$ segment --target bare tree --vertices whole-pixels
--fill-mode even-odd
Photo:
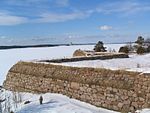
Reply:
[[[6,101],[6,99],[4,99],[3,92],[4,92],[1,86],[0,91],[0,113],[3,113],[3,108],[2,103]]]
[[[21,93],[15,92],[8,92],[4,90],[6,89],[0,89],[0,113],[10,113],[12,111],[16,111],[18,109],[19,105],[22,101],[22,97]]]
[[[17,92],[13,92],[13,99],[12,97],[14,108],[17,109],[18,109],[18,104],[22,102],[22,95],[21,94]]]

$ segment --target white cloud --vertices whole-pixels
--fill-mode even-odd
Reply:
[[[13,25],[25,23],[27,22],[27,18],[23,17],[16,16],[5,13],[1,12],[3,13],[0,12],[0,25]]]
[[[50,23],[63,22],[71,20],[79,19],[83,19],[93,15],[94,13],[105,14],[117,14],[122,15],[137,14],[137,12],[143,11],[150,11],[150,4],[143,4],[145,3],[140,4],[139,2],[132,1],[114,2],[109,3],[101,4],[92,8],[84,10],[73,8],[69,8],[70,10],[68,14],[67,12],[69,11],[62,13],[55,13],[54,10],[49,10],[50,5],[56,5],[55,9],[56,8],[68,6],[70,7],[72,6],[69,6],[69,0],[28,0],[24,1],[18,0],[13,0],[11,1],[6,1],[10,4],[20,5],[19,6],[21,7],[23,5],[28,6],[28,8],[29,10],[31,6],[33,6],[31,9],[31,13],[30,11],[28,16],[28,14],[23,17],[17,16],[10,13],[5,13],[0,11],[0,25],[13,25],[25,23]],[[110,26],[105,25],[98,28],[101,30],[109,30],[114,29]],[[34,6],[38,6],[38,8],[33,8]],[[34,19],[32,18],[31,20],[30,16],[34,17]],[[37,11],[33,11],[32,13],[32,10],[36,10]],[[16,13],[16,14],[20,14],[21,13]],[[11,12],[13,13],[15,14],[15,12]],[[47,12],[49,13],[44,13]],[[39,7],[40,6],[42,7]],[[36,13],[33,13],[34,12]]]
[[[55,0],[55,3],[59,6],[68,6],[69,4],[69,0]]]
[[[69,0],[6,0],[5,2],[10,5],[19,6],[33,6],[34,3],[34,6],[41,5],[46,6],[46,7],[50,5],[55,5],[60,7],[64,7],[69,5]]]
[[[79,19],[83,19],[90,16],[91,14],[90,12],[86,12],[74,11],[75,12],[67,13],[45,13],[41,14],[38,18],[31,19],[26,17],[23,17],[12,15],[7,12],[0,12],[0,25],[14,25],[28,23],[52,23],[63,22],[71,20]]]
[[[112,26],[104,25],[99,27],[101,31],[102,30],[112,30],[114,28]]]
[[[48,22],[50,23],[63,22],[76,19],[82,19],[87,17],[91,15],[90,14],[86,12],[71,12],[73,13],[68,13],[64,14],[60,13],[62,14],[54,13],[46,13],[41,15],[40,18],[33,20],[33,21],[37,23]]]
[[[106,4],[102,4],[97,7],[95,11],[95,12],[108,14],[115,13],[120,13],[122,15],[126,15],[133,14],[137,13],[141,11],[150,11],[150,4],[146,4],[142,3],[142,4],[138,2],[134,1],[122,1],[124,2],[120,1],[122,2],[115,2]]]
[[[0,36],[0,39],[6,39],[6,36]]]

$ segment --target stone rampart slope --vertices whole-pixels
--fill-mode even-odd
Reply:
[[[114,71],[106,69],[86,68],[70,67],[58,65],[50,64],[39,63],[25,62],[19,62],[13,66],[9,71],[6,79],[4,83],[4,87],[9,90],[21,92],[44,93],[50,92],[51,93],[60,93],[79,100],[90,103],[96,106],[102,107],[118,111],[123,111],[125,112],[129,111],[133,111],[137,109],[146,108],[150,107],[150,74],[143,74],[136,72],[129,72],[120,70]]]

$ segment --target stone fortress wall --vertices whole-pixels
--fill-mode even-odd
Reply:
[[[87,68],[71,67],[52,64],[46,64],[39,62],[40,63],[26,62],[19,62],[13,66],[9,71],[6,79],[3,85],[6,89],[14,91],[22,92],[43,93],[48,93],[46,92],[54,93],[58,93],[63,94],[76,99],[89,103],[96,106],[123,112],[133,111],[137,109],[147,108],[150,107],[150,74],[147,74],[135,72],[131,72],[120,70],[112,71],[114,70],[95,68]]]

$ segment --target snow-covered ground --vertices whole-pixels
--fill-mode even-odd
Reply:
[[[72,62],[62,63],[60,64],[67,66],[83,67],[87,67],[102,68],[112,69],[114,70],[118,69],[132,71],[142,72],[146,73],[150,73],[150,54],[146,54],[144,55],[130,55],[130,58],[120,58],[116,59],[104,60],[100,60],[84,61]]]
[[[79,101],[74,99],[71,99],[67,97],[60,94],[49,94],[51,93],[44,94],[42,95],[43,99],[43,103],[41,106],[39,103],[39,99],[40,95],[34,95],[27,93],[22,97],[24,97],[22,101],[27,100],[31,101],[31,103],[24,106],[24,104],[22,104],[22,106],[18,112],[16,113],[118,113],[116,112],[100,108],[98,108],[89,104],[82,102]]]
[[[119,113],[119,112],[108,110],[103,108],[99,108],[87,103],[79,101],[80,100],[72,99],[64,95],[60,94],[51,93],[41,94],[21,93],[13,92],[2,89],[3,91],[0,96],[0,99],[6,99],[6,101],[1,104],[3,109],[3,113],[10,113],[10,111],[13,111],[15,113]],[[43,98],[43,103],[41,106],[39,100],[40,96],[44,97]],[[29,103],[25,104],[28,100]]]
[[[7,104],[4,103],[2,104],[3,108],[3,113],[10,113],[10,111],[13,111],[15,113],[120,113],[115,111],[109,110],[102,108],[99,107],[99,108],[84,102],[82,102],[78,100],[69,98],[69,97],[59,94],[50,93],[42,94],[21,93],[17,93],[9,91],[3,91],[4,95],[3,95],[6,100]],[[150,113],[150,109],[145,109],[141,110],[137,110],[137,112],[135,113]],[[40,106],[39,99],[41,95],[43,98],[43,104],[41,105]],[[28,101],[30,102],[27,104],[24,103]]]

